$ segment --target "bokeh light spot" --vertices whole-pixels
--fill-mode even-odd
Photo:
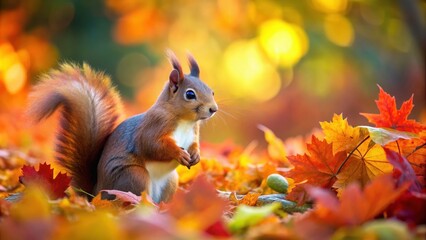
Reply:
[[[4,81],[6,88],[9,93],[14,94],[20,91],[25,84],[27,76],[26,71],[26,70],[21,63],[17,62],[7,69],[7,70],[4,75]]]
[[[291,67],[297,63],[306,53],[308,49],[308,39],[304,31],[296,25],[279,20],[271,20],[264,23],[260,26],[259,39],[261,45],[266,54],[274,63],[284,67]]]
[[[345,69],[346,67],[343,57],[339,55],[334,54],[320,57],[319,56],[313,57],[304,61],[298,68],[296,73],[301,81],[298,83],[301,84],[303,90],[307,93],[323,98],[325,98],[334,92],[341,91],[345,87],[344,85],[348,83],[344,81],[346,77],[344,70],[342,73],[341,69]]]
[[[2,81],[6,89],[9,93],[14,94],[18,93],[24,86],[27,80],[27,70],[22,62],[20,58],[21,55],[25,55],[23,51],[16,52],[12,45],[8,43],[4,43],[0,45],[0,81]]]
[[[397,49],[402,52],[408,52],[411,46],[411,42],[408,36],[411,34],[409,32],[404,25],[400,20],[393,18],[392,18],[388,20],[386,32],[388,37],[387,38],[390,44],[396,49]]]
[[[228,92],[236,97],[247,98],[256,101],[265,101],[274,97],[279,91],[281,87],[281,82],[279,76],[274,67],[269,64],[262,53],[256,40],[250,40],[248,41],[237,41],[230,45],[226,50],[224,54],[224,73],[220,80],[221,88],[231,90]]]
[[[312,4],[314,7],[316,9],[323,12],[330,13],[339,13],[343,12],[347,9],[348,5],[348,1],[346,0],[312,0]]]
[[[325,32],[328,39],[335,44],[339,46],[345,47],[349,46],[353,43],[354,37],[354,30],[352,25],[350,21],[342,15],[333,14],[327,16],[324,23]]]
[[[131,87],[135,87],[139,86],[142,80],[138,78],[140,75],[139,73],[150,66],[150,62],[147,57],[142,54],[138,53],[129,53],[123,57],[120,61],[117,66],[116,72],[118,81],[126,86]]]

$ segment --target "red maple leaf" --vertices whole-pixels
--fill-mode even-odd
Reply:
[[[39,169],[38,171],[33,167],[25,165],[21,168],[23,175],[19,177],[20,182],[25,185],[32,184],[32,183],[39,184],[44,187],[46,191],[48,191],[50,197],[55,199],[64,197],[66,196],[64,192],[69,186],[72,179],[64,173],[58,173],[54,179],[53,174],[53,170],[50,164],[44,163],[39,165]]]
[[[400,154],[389,149],[385,148],[386,155],[389,162],[394,166],[393,176],[396,180],[398,186],[410,181],[411,185],[407,192],[406,191],[388,207],[386,211],[390,217],[392,216],[404,221],[413,226],[426,223],[426,215],[423,213],[426,212],[426,190],[418,180],[416,174],[408,160]]]
[[[423,225],[426,224],[426,214],[424,214],[426,211],[426,194],[414,192],[406,191],[397,199],[386,209],[386,213],[387,213],[389,217],[395,217],[409,224],[409,226]]]
[[[420,192],[422,191],[422,187],[420,183],[417,178],[416,174],[408,160],[396,152],[393,151],[386,148],[384,148],[388,161],[392,164],[394,168],[393,173],[395,179],[396,177],[397,181],[397,185],[401,185],[406,182],[410,182],[413,184],[409,187],[411,191]]]
[[[285,175],[295,180],[295,182],[305,182],[308,184],[318,186],[325,188],[331,188],[336,180],[336,176],[342,163],[346,157],[346,152],[342,151],[337,153],[334,156],[332,144],[328,144],[326,140],[320,141],[314,136],[312,136],[312,143],[307,145],[308,154],[292,156],[288,156],[289,161],[295,167]],[[293,196],[302,194],[303,184],[295,186],[297,187],[291,192],[288,198],[299,201],[301,200],[301,196]]]
[[[369,122],[374,124],[378,127],[391,128],[403,131],[417,133],[421,132],[422,130],[426,130],[426,125],[416,122],[415,120],[407,119],[413,108],[413,94],[410,99],[404,102],[399,110],[397,110],[396,105],[395,97],[391,96],[387,93],[379,86],[378,86],[380,90],[379,99],[375,101],[379,110],[379,114],[362,113],[360,114],[367,118]]]
[[[221,238],[230,238],[231,236],[231,235],[224,222],[222,221],[224,220],[219,220],[213,224],[203,231],[207,234],[214,237]]]
[[[401,139],[397,141],[387,144],[386,148],[395,152],[397,152],[407,160],[411,165],[415,173],[423,185],[426,185],[426,130],[420,133],[421,138],[405,139]]]

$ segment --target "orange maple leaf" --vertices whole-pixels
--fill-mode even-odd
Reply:
[[[220,220],[224,211],[228,204],[227,201],[219,197],[214,186],[208,182],[205,176],[201,175],[195,179],[188,192],[178,189],[172,200],[166,207],[170,216],[176,219],[179,229],[183,229],[188,231],[205,230]]]
[[[311,213],[318,222],[325,223],[336,227],[345,226],[353,226],[361,224],[371,219],[380,214],[406,190],[407,190],[411,183],[407,182],[396,188],[393,179],[391,175],[383,175],[371,181],[362,191],[359,184],[355,183],[350,185],[345,189],[343,191],[339,202],[333,193],[328,190],[315,187],[308,187],[307,190],[310,196],[313,197],[316,203],[314,208]]]
[[[336,179],[336,175],[342,162],[343,162],[346,157],[346,152],[339,152],[333,155],[332,144],[328,144],[325,140],[321,141],[314,136],[312,136],[312,143],[307,145],[307,150],[309,154],[290,156],[288,158],[295,168],[288,172],[287,176],[293,178],[297,182],[307,181],[307,183],[327,188],[331,187]]]
[[[303,187],[306,183],[325,188],[331,188],[337,179],[336,176],[339,171],[346,156],[346,152],[343,151],[333,154],[332,144],[328,144],[325,140],[321,141],[314,136],[312,136],[312,143],[307,145],[307,150],[309,154],[290,156],[288,158],[294,168],[285,175],[288,177],[293,178],[294,181],[303,184],[298,184],[292,192],[288,195],[288,199],[294,200],[300,202],[304,200],[305,191]]]
[[[407,119],[412,110],[413,106],[413,94],[410,99],[404,102],[399,110],[397,110],[396,105],[395,97],[391,96],[387,93],[379,86],[378,86],[380,90],[379,99],[375,101],[380,112],[380,114],[360,113],[367,118],[369,122],[374,124],[378,127],[393,128],[402,131],[417,133],[421,132],[422,130],[426,130],[426,125],[416,122],[415,120]]]
[[[426,138],[423,137],[426,136],[426,130],[420,133],[421,138],[407,139],[409,140],[403,139],[396,142],[390,143],[385,147],[399,153],[407,159],[413,168],[415,172],[418,177],[422,177],[424,185],[426,182]]]
[[[234,192],[230,195],[229,199],[231,202],[236,204],[239,205],[244,204],[242,205],[252,206],[256,206],[257,201],[260,195],[261,195],[260,193],[250,192],[243,196],[242,198],[238,199],[238,198],[235,192]]]

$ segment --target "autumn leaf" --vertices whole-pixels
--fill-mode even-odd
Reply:
[[[344,151],[348,152],[356,148],[359,143],[367,136],[367,132],[365,130],[349,125],[347,119],[343,119],[342,113],[341,115],[334,114],[333,118],[331,122],[320,122],[321,127],[323,130],[326,139],[329,144],[333,144],[333,153],[338,153],[336,152]]]
[[[138,196],[131,192],[125,192],[117,190],[101,190],[95,197],[92,201],[92,204],[97,208],[114,208],[117,210],[123,209],[121,210],[129,209],[140,203],[142,199],[141,196]]]
[[[201,175],[195,179],[193,183],[190,187],[187,192],[180,190],[176,192],[171,202],[167,204],[167,213],[178,221],[177,224],[178,228],[189,231],[204,230],[211,226],[221,218],[224,211],[228,205],[227,201],[219,197],[215,188],[212,184],[208,182],[205,176]]]
[[[176,228],[174,219],[170,218],[169,215],[154,211],[141,211],[141,209],[137,208],[136,211],[129,212],[128,214],[122,215],[119,219],[119,224],[124,232],[118,239],[182,239],[179,235],[179,229]]]
[[[19,178],[20,182],[26,185],[33,183],[40,184],[47,190],[51,198],[58,198],[64,197],[66,196],[64,192],[69,186],[72,179],[63,173],[58,173],[54,179],[53,174],[53,170],[50,164],[42,163],[44,164],[39,164],[39,170],[37,171],[32,167],[26,165],[22,167],[22,171],[23,175]]]
[[[10,209],[12,205],[10,202],[0,198],[0,218],[4,217],[9,215]]]
[[[50,217],[50,207],[48,201],[49,200],[46,194],[45,189],[39,187],[35,185],[30,185],[26,190],[22,198],[15,204],[11,206],[10,212],[11,216],[16,219],[27,221],[31,219],[46,219]]]
[[[394,151],[399,153],[407,159],[411,165],[415,172],[417,176],[422,177],[423,184],[426,184],[426,138],[417,138],[406,140],[403,139],[396,142],[393,142],[386,145],[386,149],[387,148]],[[426,131],[421,132],[421,136],[426,135]]]
[[[70,219],[72,219],[78,217],[79,215],[89,211],[90,212],[95,210],[95,208],[89,201],[87,197],[79,194],[71,189],[67,189],[67,196],[66,198],[62,198],[54,201],[50,201],[50,204],[53,212],[60,212],[62,216],[63,215]]]
[[[331,188],[335,182],[339,169],[346,157],[346,153],[342,151],[334,155],[332,148],[332,144],[328,144],[325,140],[321,141],[314,136],[312,136],[312,143],[307,145],[307,147],[309,154],[290,156],[288,158],[294,167],[294,168],[285,175],[292,178],[296,182],[301,182],[305,181],[309,184],[326,188]],[[300,192],[296,189],[300,189],[302,185],[297,185],[295,189],[291,192]]]
[[[403,222],[392,219],[378,219],[366,223],[361,226],[345,228],[341,228],[336,231],[333,235],[326,239],[340,240],[347,239],[352,239],[391,240],[398,240],[402,239],[406,240],[411,239],[416,239],[412,234],[406,224],[403,223]]]
[[[276,202],[271,204],[260,207],[255,207],[244,205],[239,205],[237,208],[233,217],[229,223],[229,227],[232,232],[240,232],[249,227],[255,225],[270,215],[275,211],[281,208],[280,203]]]
[[[294,234],[290,227],[282,223],[279,217],[273,215],[266,218],[259,223],[249,228],[245,234],[245,239],[299,239]]]
[[[27,187],[19,200],[11,205],[9,210],[11,215],[7,218],[2,218],[0,222],[0,239],[50,239],[53,231],[57,225],[52,215],[48,197],[44,189],[33,184]]]
[[[119,227],[118,223],[118,219],[108,212],[104,211],[98,211],[94,212],[90,212],[83,214],[75,221],[71,224],[57,228],[57,230],[52,237],[52,239],[102,239],[109,240],[120,239],[123,233]]]
[[[204,233],[208,234],[208,235],[220,238],[230,238],[231,236],[231,234],[228,229],[225,223],[221,220],[219,220],[210,226],[206,229],[205,229]]]
[[[379,86],[380,91],[379,98],[376,102],[378,108],[380,113],[378,114],[360,113],[367,118],[369,122],[374,124],[378,127],[390,128],[395,129],[401,131],[409,132],[418,133],[426,129],[426,125],[419,123],[414,120],[408,119],[408,117],[411,112],[413,108],[413,96],[408,100],[404,102],[399,110],[397,110],[396,105],[395,97],[392,97],[387,93]]]
[[[316,187],[307,187],[307,191],[311,197],[315,200],[315,206],[312,213],[320,221],[336,227],[345,226],[355,226],[363,223],[371,219],[380,214],[409,187],[410,183],[405,183],[395,189],[392,175],[384,175],[375,179],[364,187],[363,191],[358,183],[350,184],[347,188],[342,191],[341,198],[338,200],[333,193],[328,190]]]
[[[426,224],[426,214],[424,214],[426,211],[426,193],[421,193],[406,191],[397,199],[386,209],[386,213],[387,213],[389,217],[393,217],[401,220],[405,222],[410,226],[422,225]]]
[[[385,148],[386,158],[387,156],[388,161],[392,164],[394,168],[393,173],[394,176],[397,180],[397,184],[400,185],[404,184],[406,182],[410,182],[411,184],[410,188],[409,190],[413,191],[420,192],[422,191],[422,187],[418,180],[414,171],[409,162],[403,157],[399,154],[391,150]]]
[[[342,166],[341,171],[337,175],[337,180],[333,186],[334,188],[341,189],[354,182],[357,182],[364,186],[377,176],[386,173],[390,173],[393,167],[387,160],[385,153],[383,149],[380,145],[374,144],[371,139],[367,139],[358,147]]]
[[[386,128],[381,128],[365,126],[359,126],[359,128],[368,130],[370,138],[376,143],[381,145],[382,146],[383,146],[391,142],[398,141],[396,140],[403,139],[408,139],[417,138],[418,136],[419,135],[413,133],[400,131],[392,129]]]
[[[198,176],[202,171],[202,164],[204,159],[202,159],[199,164],[195,165],[196,166],[191,166],[191,168],[185,167],[187,166],[179,165],[176,170],[179,176],[179,183],[182,184],[186,184],[190,182]]]
[[[280,162],[285,166],[283,167],[291,167],[291,163],[288,160],[286,156],[287,155],[283,141],[277,137],[275,135],[271,130],[266,127],[262,125],[259,125],[258,128],[264,132],[265,138],[268,144],[268,153],[271,158],[276,160]]]
[[[407,159],[395,152],[386,148],[385,149],[386,155],[389,161],[394,167],[393,176],[396,180],[397,186],[400,186],[407,183],[411,183],[409,189],[402,194],[387,210],[388,216],[393,216],[404,221],[414,225],[419,224],[426,224],[426,215],[423,213],[426,212],[426,195],[423,191],[423,189],[413,169]]]
[[[21,168],[25,163],[29,164],[38,162],[35,159],[20,151],[14,150],[4,149],[0,149],[0,169],[3,169],[12,170]]]
[[[237,204],[238,205],[243,204],[249,206],[255,206],[259,197],[262,194],[253,192],[248,193],[245,195],[240,199],[237,196],[235,192],[231,194],[230,195],[229,200],[233,203]]]

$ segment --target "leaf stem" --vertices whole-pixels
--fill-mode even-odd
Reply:
[[[371,137],[369,136],[368,136],[365,138],[359,143],[358,144],[348,155],[339,167],[336,173],[336,175],[340,172],[343,167],[348,160],[353,154],[360,146],[361,145],[368,139]]]
[[[425,146],[426,146],[426,142],[424,143],[423,144],[418,146],[410,153],[405,157],[408,159],[408,157],[412,155],[413,153],[422,148]]]
[[[95,196],[94,195],[87,192],[80,188],[71,187],[75,190],[74,191],[82,193],[87,195],[93,198],[97,197]]]
[[[397,139],[396,141],[395,141],[398,149],[398,153],[401,155],[402,155],[401,150]]]

